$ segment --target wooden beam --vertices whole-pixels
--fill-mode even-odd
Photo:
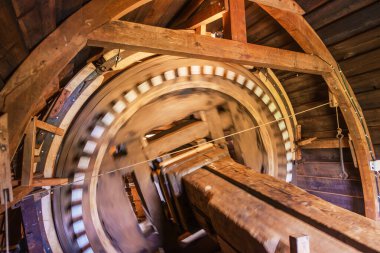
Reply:
[[[280,49],[228,40],[209,37],[185,32],[122,21],[113,21],[104,25],[89,35],[88,45],[110,48],[119,48],[163,54],[174,55],[212,60],[247,65],[253,65],[259,67],[268,67],[278,69],[317,74],[321,74],[330,71],[329,67],[316,56]]]
[[[318,137],[313,137],[311,138],[303,139],[302,141],[302,139],[297,141],[297,146],[305,146],[310,144],[316,140],[317,138]]]
[[[29,123],[27,127],[26,133],[24,141],[23,152],[23,161],[22,166],[21,185],[23,186],[30,186],[32,185],[34,169],[34,154],[35,148],[36,128],[36,124],[37,118],[33,117]]]
[[[64,135],[64,130],[60,128],[45,122],[44,121],[36,120],[36,122],[35,124],[37,128],[44,130],[57,135],[62,136]]]
[[[228,10],[228,0],[216,0],[218,1],[210,0],[206,0],[203,4],[202,6],[206,5],[204,6],[206,7],[200,8],[200,10],[192,15],[186,20],[176,26],[176,28],[181,29],[194,29],[202,25],[206,25],[215,21],[223,17],[223,16]]]
[[[36,47],[33,51],[18,68],[9,80],[4,88],[0,92],[0,111],[9,113],[9,131],[10,153],[12,158],[21,141],[24,130],[27,125],[30,118],[38,112],[45,103],[44,93],[49,93],[49,86],[52,82],[64,68],[78,53],[86,44],[87,36],[90,32],[108,21],[119,18],[152,0],[95,0],[90,2],[71,16],[64,22]]]
[[[7,191],[7,200],[12,202],[13,198],[12,187],[11,173],[10,158],[9,154],[8,131],[8,114],[4,114],[0,116],[0,180],[0,203],[5,205],[4,191]]]
[[[292,0],[248,0],[258,4],[273,7],[283,11],[290,12],[301,15],[305,15],[305,11],[298,5],[298,3]]]
[[[349,131],[353,139],[353,142],[358,159],[358,164],[361,176],[365,206],[365,215],[370,218],[375,219],[379,219],[379,204],[375,182],[375,178],[370,169],[370,160],[375,158],[373,152],[373,148],[366,122],[361,120],[364,117],[359,104],[348,82],[343,73],[339,72],[339,68],[335,60],[322,41],[313,29],[301,15],[294,13],[282,10],[277,7],[269,6],[264,4],[258,3],[258,5],[274,18],[293,38],[301,47],[307,53],[317,55],[329,64],[331,68],[329,72],[322,75],[330,90],[336,98],[347,125]],[[353,107],[352,103],[356,104]]]
[[[336,138],[328,138],[324,139],[316,139],[309,143],[298,143],[297,145],[303,149],[324,149],[339,148],[339,140]],[[348,138],[343,138],[342,143],[342,148],[349,148],[349,143]]]
[[[68,178],[34,178],[32,182],[31,186],[35,187],[52,186],[63,185],[68,183]]]
[[[223,17],[223,37],[226,39],[230,39],[246,43],[247,41],[246,23],[245,6],[245,0],[229,0],[229,9]]]
[[[152,159],[158,156],[182,146],[193,141],[197,139],[203,138],[207,136],[209,132],[208,125],[207,123],[202,121],[198,121],[185,126],[177,130],[167,134],[156,140],[148,142],[148,146],[143,149],[148,159]]]
[[[258,173],[248,169],[244,166],[236,163],[229,158],[225,158],[207,166],[207,175],[216,175],[235,186],[278,209],[304,222],[309,225],[318,229],[322,232],[331,236],[338,240],[332,246],[337,246],[338,242],[354,247],[361,252],[379,252],[379,245],[375,242],[380,230],[376,222],[339,207],[310,194],[295,186],[274,178],[268,175]],[[194,187],[199,186],[202,190],[201,180],[205,183],[209,184],[211,190],[207,194],[214,197],[213,190],[216,182],[205,177],[196,176],[201,169],[182,178],[184,182],[190,182],[190,177],[194,180],[200,180],[195,183],[193,183]],[[321,244],[311,244],[311,252],[327,252],[320,249]],[[301,232],[307,234],[313,238],[305,229]],[[187,196],[191,195],[186,186]],[[279,231],[285,229],[283,226]],[[266,213],[266,217],[271,216]],[[248,218],[244,221],[252,220]],[[254,208],[251,210],[259,210]],[[235,195],[234,199],[238,197]],[[198,197],[197,199],[203,199]]]

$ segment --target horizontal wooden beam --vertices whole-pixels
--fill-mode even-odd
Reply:
[[[68,183],[68,178],[34,178],[32,182],[31,186],[36,187],[50,186],[63,185]]]
[[[60,128],[55,126],[39,120],[37,120],[36,123],[36,127],[40,129],[44,130],[57,135],[62,136],[64,135],[64,130]]]
[[[93,46],[109,48],[118,48],[162,54],[173,55],[211,60],[263,67],[306,73],[317,74],[322,74],[330,71],[329,66],[316,56],[307,54],[241,42],[215,38],[185,32],[122,21],[112,21],[102,26],[93,32],[88,37],[88,45]]]
[[[305,12],[295,1],[291,0],[248,0],[262,5],[273,7],[282,11],[285,11],[294,13],[302,15],[306,14],[305,13]]]
[[[156,140],[149,142],[147,147],[143,148],[148,158],[151,159],[182,146],[197,139],[203,138],[208,135],[209,131],[208,124],[202,121],[198,121],[185,126],[177,130],[167,134]]]
[[[300,145],[298,144],[301,148],[302,149],[324,149],[339,148],[339,140],[336,138],[327,138],[325,139],[318,139],[314,140],[311,142],[304,145]],[[343,138],[342,141],[342,148],[349,148],[349,142],[348,138]]]

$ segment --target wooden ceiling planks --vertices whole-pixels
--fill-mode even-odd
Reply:
[[[317,30],[342,18],[371,4],[376,2],[376,0],[359,0],[361,1],[353,0],[335,0],[329,2],[317,9],[305,15],[305,18],[312,27]]]
[[[373,4],[361,9],[358,11],[344,17],[317,31],[319,35],[324,42],[328,46],[340,42],[350,37],[354,36],[358,34],[366,31],[379,25],[380,23],[380,2],[378,1]]]
[[[19,26],[22,32],[24,40],[28,49],[32,48],[37,44],[51,32],[55,29],[56,23],[55,0],[43,0],[37,1],[17,0],[13,0],[13,7],[14,7]]]
[[[9,1],[0,1],[0,24],[1,22],[0,31],[0,78],[5,81],[20,63],[29,53],[24,43],[24,41],[17,23],[15,14],[12,6]]]

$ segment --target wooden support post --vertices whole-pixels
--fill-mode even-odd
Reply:
[[[223,35],[225,39],[229,39],[242,42],[247,42],[246,24],[245,11],[245,0],[229,0],[229,11],[224,14],[223,19],[223,29],[224,27]]]
[[[5,203],[4,194],[7,194],[7,201],[11,202],[13,199],[12,185],[11,176],[10,157],[9,153],[8,132],[8,114],[3,114],[0,118],[0,196],[1,204],[4,205]]]
[[[195,33],[201,35],[206,35],[207,32],[206,25],[201,25],[195,29]]]
[[[301,140],[302,136],[302,126],[300,125],[296,125],[296,129],[295,138],[296,144],[298,143],[297,142]],[[301,149],[297,146],[296,147],[295,160],[299,161],[302,160],[302,154]]]
[[[24,186],[31,186],[33,180],[34,164],[35,139],[36,135],[36,124],[37,118],[33,117],[27,126],[23,149],[23,161],[22,166],[21,185]]]
[[[289,237],[290,247],[290,253],[310,253],[310,249],[309,236],[303,235],[299,236],[291,236]]]

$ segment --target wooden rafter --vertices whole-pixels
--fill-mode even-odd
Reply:
[[[110,48],[123,48],[133,49],[140,51],[205,59],[262,67],[270,67],[276,69],[289,70],[308,73],[319,74],[325,73],[331,69],[317,57],[311,55],[258,45],[222,39],[218,39],[206,36],[168,29],[121,21],[112,21],[99,28],[89,35],[88,45]],[[113,35],[118,33],[118,37]]]
[[[255,2],[258,4],[273,7],[283,11],[291,12],[296,14],[303,15],[305,14],[305,12],[298,4],[298,3],[292,0],[249,0]]]

